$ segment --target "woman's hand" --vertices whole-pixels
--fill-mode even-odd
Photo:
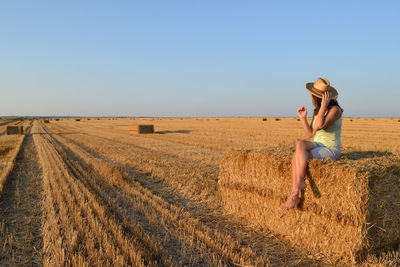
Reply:
[[[326,91],[326,92],[322,94],[321,108],[322,107],[326,109],[328,106],[332,98],[331,93],[328,91]]]
[[[307,116],[307,109],[303,106],[301,107],[297,110],[297,115],[301,118],[306,118]]]

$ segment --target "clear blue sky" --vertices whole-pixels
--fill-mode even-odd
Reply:
[[[400,116],[400,1],[217,1],[85,1],[2,1],[0,5],[0,115],[166,116],[295,116],[295,110],[302,105],[311,108],[310,98],[303,85],[321,76],[329,78],[340,94],[339,101],[345,110],[345,116]]]

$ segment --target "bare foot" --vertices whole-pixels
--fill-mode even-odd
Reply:
[[[298,193],[294,194],[291,194],[287,201],[283,204],[281,205],[280,209],[283,210],[289,210],[297,207],[300,202],[300,197],[299,199]]]

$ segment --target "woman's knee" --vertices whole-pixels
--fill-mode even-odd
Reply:
[[[297,140],[296,145],[296,151],[301,150],[306,150],[306,141],[304,140]]]

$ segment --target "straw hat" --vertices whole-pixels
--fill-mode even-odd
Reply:
[[[338,97],[338,93],[336,89],[334,87],[330,86],[330,82],[328,79],[319,77],[314,83],[311,82],[306,84],[306,89],[313,95],[321,99],[324,92],[329,91],[331,94],[332,99],[337,99]]]

